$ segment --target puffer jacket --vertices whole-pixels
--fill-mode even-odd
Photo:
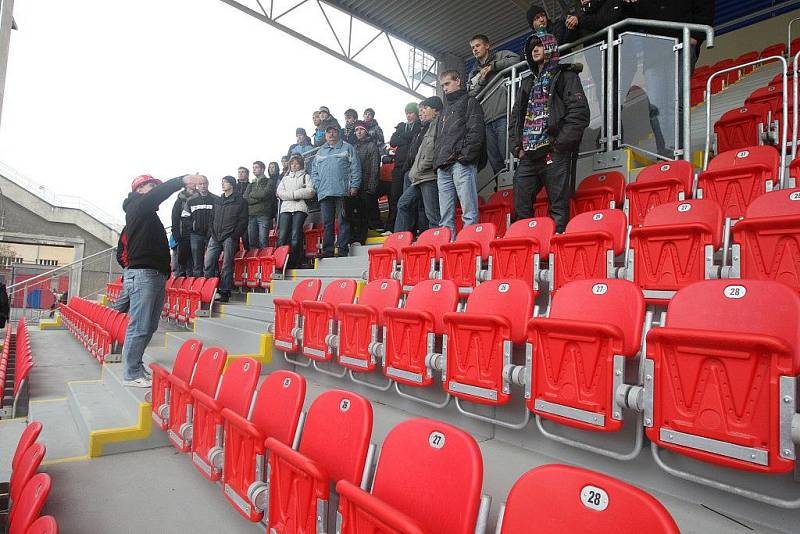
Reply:
[[[438,115],[427,124],[423,124],[421,132],[422,138],[419,148],[410,171],[410,180],[412,184],[417,184],[437,179],[436,170],[434,166],[435,148],[436,135],[439,121]]]
[[[377,146],[371,138],[367,137],[361,142],[357,142],[355,148],[358,155],[361,168],[361,188],[370,194],[374,194],[377,188],[380,171],[380,154]]]
[[[579,75],[583,68],[581,64],[561,64],[561,68],[554,76],[550,84],[549,111],[547,132],[550,138],[550,143],[554,149],[560,152],[568,152],[577,150],[590,119],[590,111]],[[523,81],[517,92],[515,105],[509,119],[510,145],[515,153],[522,147],[522,132],[528,107],[534,76],[528,76]],[[525,55],[530,68],[535,72],[537,68],[531,58],[531,39],[525,44]]]
[[[299,171],[287,173],[280,182],[277,189],[277,196],[281,201],[280,213],[284,213],[303,212],[308,213],[308,206],[306,200],[312,199],[315,194],[310,178],[304,169]]]
[[[347,197],[350,189],[358,189],[361,185],[361,168],[359,158],[353,146],[340,140],[337,145],[331,146],[326,143],[319,150],[314,158],[310,175],[313,187],[317,194],[318,199],[322,200],[327,197]]]
[[[395,130],[390,139],[390,145],[395,147],[395,165],[394,169],[402,176],[409,164],[407,164],[409,148],[411,143],[420,130],[421,122],[418,120],[411,124],[404,122],[398,123]]]
[[[276,193],[278,177],[270,177],[263,175],[257,178],[249,184],[243,196],[248,205],[249,216],[266,216],[271,219],[275,216],[276,202]]]
[[[446,168],[458,162],[464,165],[476,164],[480,170],[487,162],[484,116],[482,107],[476,99],[468,95],[466,89],[462,89],[445,95],[445,108],[440,115],[437,136],[436,148],[435,169]]]
[[[214,217],[211,230],[211,236],[219,243],[224,242],[228,237],[232,238],[235,242],[243,235],[246,230],[248,222],[248,209],[246,201],[235,192],[229,196],[221,195],[218,199],[214,209]]]
[[[476,97],[497,78],[498,73],[522,61],[521,57],[517,54],[508,50],[499,50],[489,54],[484,63],[476,62],[467,79],[467,88],[470,96]],[[484,113],[484,118],[487,123],[502,117],[506,114],[506,91],[502,89],[497,89],[481,103]],[[481,80],[479,74],[481,69],[491,64],[492,70],[485,79]],[[508,78],[508,74],[502,78]]]

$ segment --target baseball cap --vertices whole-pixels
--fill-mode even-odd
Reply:
[[[329,114],[330,114],[330,111],[328,107],[326,106],[321,106],[319,110],[319,112],[325,112]]]
[[[325,129],[326,132],[332,130],[339,131],[339,127],[338,127],[334,124],[329,124]]]
[[[135,192],[138,188],[145,184],[153,182],[157,185],[162,184],[162,181],[153,177],[150,175],[141,175],[136,177],[133,181],[131,185],[131,190]]]

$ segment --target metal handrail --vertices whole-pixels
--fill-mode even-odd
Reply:
[[[794,161],[797,155],[798,131],[798,97],[797,93],[798,89],[798,61],[800,58],[800,50],[795,55],[792,63],[793,73],[792,77],[793,91],[793,122],[792,145],[792,161]]]
[[[703,170],[707,170],[709,159],[711,131],[711,99],[712,95],[711,86],[712,81],[720,75],[754,65],[774,61],[780,61],[782,64],[782,80],[783,84],[782,101],[781,150],[781,161],[779,178],[780,188],[784,187],[785,170],[786,160],[786,146],[788,134],[788,126],[787,122],[788,112],[787,77],[788,68],[786,59],[782,56],[771,56],[717,71],[708,78],[706,85],[706,131],[704,161]],[[795,132],[797,127],[795,123]]]
[[[115,246],[100,251],[67,264],[59,266],[55,268],[35,276],[14,284],[7,286],[7,292],[18,286],[25,285],[29,285],[32,281],[47,277],[63,269],[66,269],[90,259],[96,257],[114,250],[116,250],[117,246]]]

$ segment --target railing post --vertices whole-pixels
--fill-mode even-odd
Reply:
[[[517,74],[517,67],[515,64],[511,70],[510,86],[509,95],[510,103],[509,101],[507,120],[507,133],[506,137],[507,141],[507,157],[512,147],[508,147],[508,143],[510,139],[510,121],[514,106],[516,102]],[[515,170],[515,162],[517,154],[511,154],[510,164],[509,168],[513,171]]]
[[[611,153],[614,147],[614,66],[615,66],[613,49],[614,45],[614,32],[613,27],[609,26],[607,30],[606,41],[607,48],[606,49],[606,152]]]
[[[683,159],[686,161],[691,161],[691,130],[690,107],[691,95],[690,91],[691,65],[691,35],[688,27],[683,27],[682,83],[681,87],[682,93],[680,97],[682,102],[682,129]]]
[[[794,56],[793,62],[791,63],[792,67],[793,101],[793,121],[792,144],[792,162],[796,157],[797,153],[798,131],[798,97],[797,93],[798,89],[798,81],[797,77],[798,61],[800,58],[800,50]]]

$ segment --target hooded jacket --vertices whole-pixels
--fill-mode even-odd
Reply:
[[[380,152],[383,150],[385,143],[385,139],[383,131],[376,120],[374,119],[369,122],[364,121],[367,131],[368,135],[377,146]]]
[[[424,124],[420,133],[421,140],[410,170],[410,180],[412,184],[417,184],[428,181],[435,180],[437,177],[436,170],[434,166],[436,136],[438,127],[439,115],[428,123]]]
[[[334,147],[326,143],[322,146],[314,157],[310,176],[314,188],[320,201],[327,197],[347,197],[351,188],[358,189],[361,185],[361,170],[359,158],[353,146],[340,140]]]
[[[190,213],[187,209],[187,202],[197,193],[193,191],[188,193],[184,188],[179,194],[173,206],[171,214],[171,219],[172,225],[171,230],[174,237],[177,240],[188,238],[191,227]]]
[[[487,160],[485,134],[484,114],[480,103],[473,97],[469,96],[466,89],[461,89],[445,95],[445,107],[440,115],[436,143],[435,169],[446,168],[458,162],[464,165],[477,165],[479,170],[485,165]]]
[[[271,176],[263,175],[250,183],[244,193],[243,197],[247,203],[249,216],[266,216],[271,219],[275,217],[276,203],[276,191],[280,175]]]
[[[221,243],[230,237],[236,242],[238,241],[247,229],[248,221],[248,209],[246,201],[239,195],[234,192],[229,196],[221,195],[217,200],[214,210],[214,215],[211,230],[211,235],[217,243]]]
[[[362,141],[357,141],[355,147],[359,160],[361,168],[361,189],[370,194],[374,194],[377,188],[380,171],[380,154],[377,146],[373,140],[368,136]]]
[[[280,213],[308,212],[308,206],[306,200],[312,199],[315,194],[310,178],[303,168],[302,170],[287,173],[280,182],[277,189],[277,196],[281,201]]]
[[[314,149],[313,145],[310,139],[306,135],[304,143],[295,143],[291,145],[288,150],[287,155],[290,156],[293,154],[297,154],[301,155],[306,152]]]
[[[579,76],[583,66],[579,64],[560,64],[550,84],[548,104],[549,114],[546,132],[550,138],[550,143],[555,150],[562,152],[576,151],[590,119],[590,112]],[[518,91],[512,114],[509,119],[510,144],[516,154],[522,147],[522,134],[531,92],[536,76],[532,74],[523,80]],[[540,35],[533,35],[527,41],[525,47],[525,57],[532,72],[538,72],[538,67],[531,58],[532,44],[534,40],[540,39]],[[558,57],[556,52],[556,62]]]
[[[154,269],[169,277],[170,272],[170,253],[165,229],[157,213],[160,204],[183,187],[183,177],[178,177],[167,181],[155,187],[149,192],[145,194],[131,192],[123,203],[123,209],[126,214],[126,234],[128,238],[128,269]]]
[[[419,119],[412,124],[405,122],[398,123],[395,130],[390,139],[390,145],[395,147],[395,166],[392,173],[397,173],[401,176],[413,161],[407,163],[409,147],[411,143],[420,130],[421,124]]]
[[[470,96],[477,98],[480,93],[495,80],[499,72],[520,62],[522,58],[517,54],[507,50],[491,51],[482,64],[476,60],[475,64],[467,79],[467,88]],[[506,115],[506,91],[502,89],[497,89],[481,103],[484,111],[484,118],[487,123],[502,117]],[[491,65],[492,69],[485,79],[481,80],[479,74],[482,68],[487,66]]]
[[[191,215],[192,226],[191,233],[209,237],[214,215],[214,208],[218,200],[217,196],[209,192],[205,196],[198,194],[188,201],[187,207]]]

